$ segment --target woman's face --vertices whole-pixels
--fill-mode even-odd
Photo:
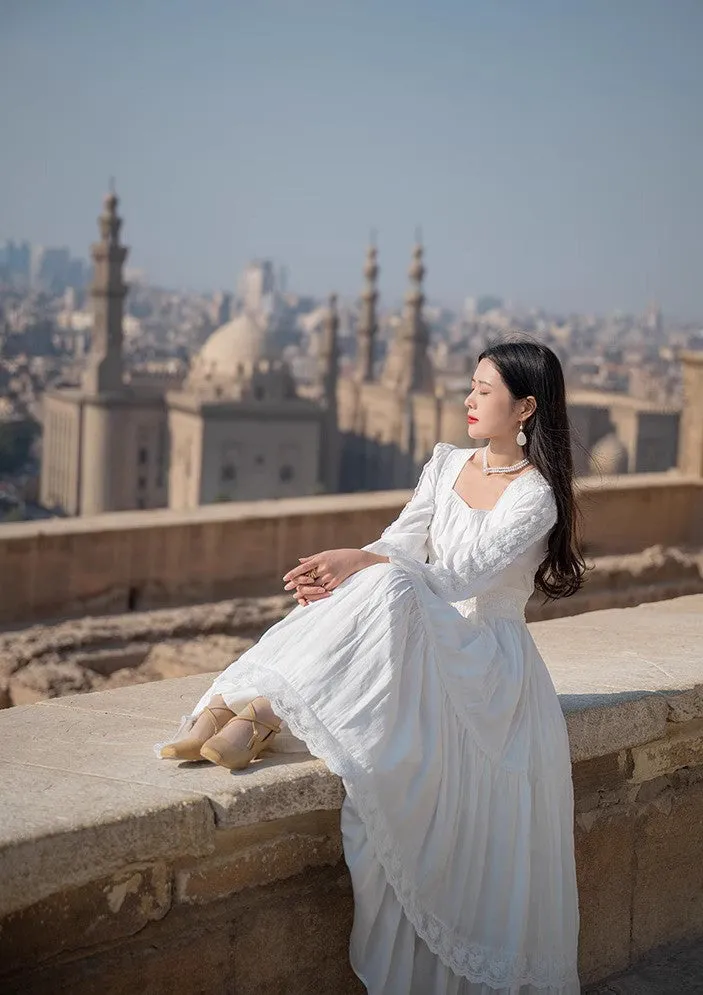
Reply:
[[[489,359],[484,358],[478,364],[472,377],[471,390],[464,402],[469,420],[467,426],[468,434],[471,438],[480,439],[508,436],[512,431],[517,432],[524,404],[516,404],[497,369]]]

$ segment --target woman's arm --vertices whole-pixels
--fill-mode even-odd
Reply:
[[[411,558],[416,562],[425,563],[428,557],[427,542],[428,528],[434,512],[436,483],[439,470],[449,451],[455,448],[452,444],[441,442],[435,445],[431,456],[424,465],[413,494],[396,519],[384,529],[379,539],[361,547],[364,550],[380,554],[383,559],[378,562],[385,561],[391,550]]]
[[[465,542],[457,544],[445,561],[428,564],[420,563],[416,558],[389,544],[387,548],[376,550],[386,554],[390,562],[404,567],[421,578],[439,596],[451,603],[466,600],[489,588],[498,574],[527,552],[531,546],[547,535],[557,521],[556,503],[550,486],[538,486],[526,488],[515,501],[504,520],[494,527],[489,527]]]
[[[427,538],[429,525],[434,512],[437,477],[442,464],[448,453],[455,448],[452,444],[440,442],[436,444],[430,457],[424,465],[413,494],[398,516],[383,532],[380,538],[356,550],[331,550],[301,558],[301,563],[284,576],[285,590],[296,587],[296,600],[303,604],[329,596],[329,592],[317,588],[309,578],[307,572],[313,565],[317,566],[320,579],[325,575],[329,581],[334,571],[338,567],[337,583],[354,572],[376,563],[389,562],[388,552],[393,551],[408,557],[419,563],[425,563],[428,557]],[[340,556],[353,562],[336,563]]]

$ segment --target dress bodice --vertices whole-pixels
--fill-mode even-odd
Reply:
[[[387,556],[391,560],[421,575],[432,589],[450,603],[465,617],[496,615],[524,619],[526,604],[534,588],[534,574],[547,552],[547,537],[558,516],[551,486],[536,467],[509,482],[492,509],[471,508],[452,487],[473,449],[438,442],[423,470],[412,498],[378,540],[363,547]]]

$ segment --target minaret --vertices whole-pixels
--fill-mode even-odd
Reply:
[[[357,336],[357,362],[355,374],[355,379],[360,383],[373,381],[373,359],[374,345],[377,329],[376,305],[378,300],[377,281],[379,270],[377,262],[377,250],[373,240],[367,251],[364,273],[366,284],[362,294],[362,307]]]
[[[391,345],[386,361],[382,380],[385,386],[400,393],[412,391],[433,393],[434,375],[432,363],[427,352],[429,341],[428,331],[423,317],[422,310],[425,298],[422,289],[422,283],[425,273],[423,258],[423,248],[419,239],[413,251],[413,258],[409,271],[412,286],[406,295],[404,312],[401,324]]]
[[[101,239],[90,248],[94,264],[94,276],[91,288],[94,318],[91,344],[83,377],[83,386],[86,391],[94,394],[121,390],[123,386],[123,325],[123,303],[127,290],[122,278],[122,268],[129,249],[120,244],[119,235],[122,222],[117,213],[118,199],[112,188],[104,201],[104,209],[98,220]]]
[[[338,375],[339,347],[338,342],[339,316],[337,306],[337,294],[330,294],[328,302],[328,307],[323,320],[318,351],[318,373],[321,395],[327,403],[336,403],[336,394]]]
[[[413,251],[413,258],[409,271],[409,275],[412,285],[406,296],[406,306],[402,332],[403,338],[410,343],[409,358],[411,364],[409,390],[423,390],[429,387],[426,381],[427,349],[429,342],[427,327],[423,318],[422,310],[425,299],[422,289],[422,284],[425,273],[425,267],[423,261],[423,248],[419,240]]]
[[[319,480],[326,492],[333,493],[337,492],[339,487],[339,442],[337,393],[339,350],[338,340],[339,318],[336,294],[330,294],[328,309],[324,319],[319,351],[319,366],[322,400],[324,408],[323,428],[320,447]]]

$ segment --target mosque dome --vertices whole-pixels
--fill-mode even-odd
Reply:
[[[626,448],[615,432],[606,435],[596,442],[590,452],[590,473],[595,474],[622,474],[628,472],[628,453]]]
[[[280,357],[274,342],[270,323],[264,318],[244,312],[214,331],[205,342],[192,362],[185,389],[213,398],[245,400],[250,397],[261,400],[282,400],[296,397],[295,383],[288,365]]]
[[[221,381],[232,381],[251,371],[260,359],[270,359],[274,358],[267,324],[249,313],[243,313],[214,331],[205,342],[193,363],[193,372],[197,374],[197,378]]]

